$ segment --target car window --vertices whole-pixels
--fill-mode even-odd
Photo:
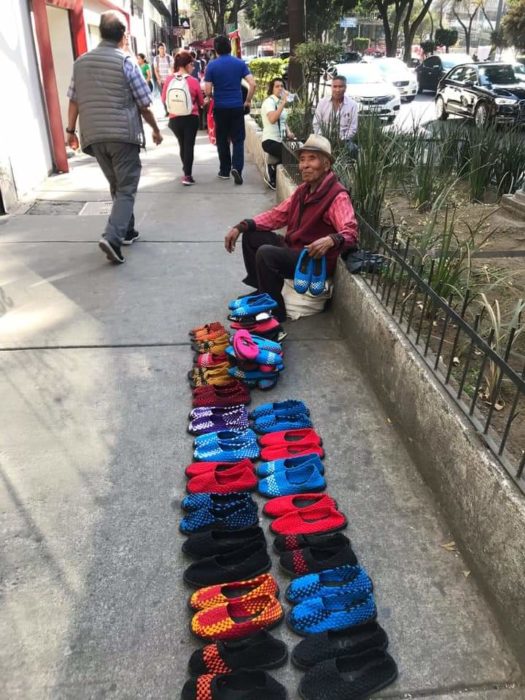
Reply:
[[[470,82],[474,84],[478,84],[478,75],[476,69],[471,67],[464,67],[463,70],[462,82]]]
[[[494,66],[480,67],[480,81],[483,86],[488,87],[494,84],[498,85],[503,85],[517,83],[518,79],[510,65],[502,65],[498,66]]]
[[[430,68],[437,67],[441,67],[441,59],[436,56],[432,56],[428,58],[423,62],[423,66]]]
[[[466,68],[462,67],[452,71],[448,76],[448,79],[456,81],[462,81],[465,70],[465,69]]]

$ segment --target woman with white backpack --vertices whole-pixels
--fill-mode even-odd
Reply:
[[[184,175],[182,179],[182,185],[189,186],[195,184],[192,174],[192,169],[194,157],[194,146],[199,123],[199,110],[203,105],[203,96],[199,81],[191,76],[193,68],[193,58],[189,52],[183,50],[178,53],[175,58],[174,74],[167,79],[163,87],[162,100],[166,105],[169,115],[168,125],[178,140]]]

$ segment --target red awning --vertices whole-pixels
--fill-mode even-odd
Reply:
[[[190,48],[205,49],[213,49],[214,44],[214,40],[213,38],[211,39],[194,41],[189,44]]]

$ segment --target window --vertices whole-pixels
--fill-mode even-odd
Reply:
[[[461,81],[463,80],[464,68],[458,68],[460,69],[453,70],[448,77],[448,79],[456,81]]]
[[[464,67],[463,70],[462,82],[470,82],[474,84],[478,84],[478,75],[476,69],[471,67]]]
[[[493,84],[500,85],[514,84],[519,82],[513,71],[512,66],[508,65],[501,65],[497,66],[493,65],[494,66],[480,67],[480,81],[483,86],[487,87],[491,87]]]

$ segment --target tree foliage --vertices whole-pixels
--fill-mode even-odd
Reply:
[[[256,80],[256,85],[255,100],[262,102],[265,98],[269,82],[274,78],[282,78],[284,71],[286,62],[279,58],[261,58],[251,60],[249,65],[250,71]]]
[[[435,41],[436,45],[441,46],[445,46],[447,54],[450,47],[456,44],[458,40],[458,31],[453,28],[447,28],[439,27],[435,32]]]
[[[508,42],[516,48],[521,51],[525,50],[525,0],[512,0],[509,5],[502,24],[504,34]]]
[[[467,54],[470,53],[471,39],[472,30],[474,21],[478,13],[484,6],[484,0],[455,0],[454,2],[452,11],[453,15],[459,23],[463,31],[465,39],[465,49]]]
[[[436,43],[432,40],[426,40],[420,43],[420,45],[423,52],[426,56],[433,54],[436,48]]]
[[[373,0],[383,25],[385,36],[386,52],[388,56],[396,56],[401,30],[404,37],[404,61],[410,60],[411,54],[411,48],[420,25],[428,14],[433,0]]]
[[[252,4],[252,0],[193,0],[193,4],[203,13],[206,25],[208,36],[215,36],[219,34],[226,34],[226,24],[237,24],[238,13],[242,10],[246,9]]]
[[[321,40],[323,33],[336,25],[340,17],[350,12],[357,5],[357,0],[306,0],[305,4],[306,10],[306,25],[305,29],[307,38],[311,40]],[[288,5],[287,0],[258,0],[254,2],[250,2],[247,8],[247,16],[249,24],[263,32],[274,30],[288,22]]]

